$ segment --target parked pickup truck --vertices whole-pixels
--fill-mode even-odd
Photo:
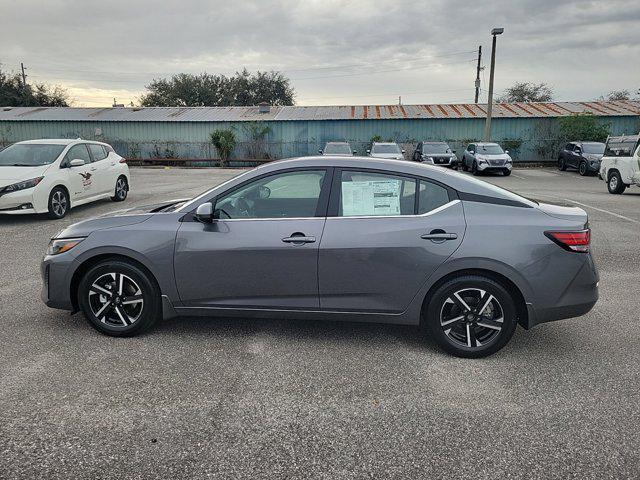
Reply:
[[[632,185],[640,186],[640,134],[638,135],[630,136],[608,137],[606,145],[604,155],[601,160],[599,177],[607,183],[609,193],[614,194],[622,194],[626,188]]]

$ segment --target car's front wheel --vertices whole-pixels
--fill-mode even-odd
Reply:
[[[609,179],[607,183],[609,193],[614,194],[621,194],[626,190],[626,186],[623,182],[619,172],[614,171],[609,175]]]
[[[507,169],[504,169],[503,171],[503,175],[506,176],[512,175],[511,174],[511,170]]]
[[[114,196],[111,197],[111,200],[117,202],[123,201],[127,198],[129,188],[128,187],[128,183],[126,177],[121,176],[117,179],[114,191]]]
[[[478,176],[480,173],[478,169],[476,161],[474,160],[471,168],[471,172],[474,176]]]
[[[581,176],[587,176],[588,174],[588,166],[586,162],[587,161],[581,161],[579,165],[578,171]]]
[[[564,158],[562,157],[561,156],[558,160],[558,165],[557,163],[558,169],[558,170],[562,171],[566,171],[566,163]]]
[[[55,187],[50,193],[48,203],[48,216],[52,219],[60,219],[66,216],[70,206],[70,200],[67,191],[61,187]]]
[[[92,327],[104,334],[112,336],[133,336],[148,330],[157,320],[161,314],[161,304],[160,293],[155,281],[151,276],[138,266],[122,260],[106,260],[90,268],[83,277],[80,282],[78,290],[78,304]]]
[[[433,293],[423,314],[423,321],[427,332],[443,350],[456,356],[470,358],[484,357],[493,354],[505,346],[513,335],[517,323],[515,303],[511,295],[502,285],[491,279],[482,276],[468,275],[452,279],[443,284]]]

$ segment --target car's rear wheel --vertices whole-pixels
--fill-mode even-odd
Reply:
[[[493,354],[505,346],[513,335],[517,323],[515,303],[511,295],[502,285],[491,279],[482,276],[470,275],[454,278],[441,285],[433,294],[423,314],[423,320],[427,332],[443,350],[456,356],[470,358],[484,357]]]
[[[467,172],[468,170],[468,168],[466,164],[466,158],[463,157],[461,164],[461,167],[462,171]]]
[[[609,193],[614,194],[621,194],[626,190],[626,186],[623,182],[619,172],[614,171],[609,175],[609,179],[607,183]]]
[[[581,161],[578,168],[578,171],[581,176],[587,176],[588,174],[588,167],[586,162],[585,161]]]
[[[117,179],[114,191],[114,196],[111,197],[111,200],[117,202],[123,201],[127,198],[129,188],[128,187],[128,183],[126,177],[121,176]]]
[[[70,206],[69,196],[66,190],[61,187],[55,187],[50,193],[48,203],[48,216],[52,219],[60,219],[66,216]]]
[[[558,169],[561,171],[566,171],[566,163],[564,158],[560,157],[558,160]]]
[[[148,330],[157,320],[161,314],[161,306],[160,293],[155,281],[151,276],[137,266],[121,260],[106,260],[92,267],[81,279],[78,290],[78,302],[82,311],[92,327],[104,334],[112,336],[133,336]]]

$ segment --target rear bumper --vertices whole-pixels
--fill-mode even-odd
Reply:
[[[559,320],[578,317],[587,313],[592,309],[597,302],[599,297],[598,285],[599,283],[599,275],[590,255],[578,272],[556,301],[552,304],[547,304],[543,301],[538,302],[538,304],[527,304],[528,314],[528,319],[524,327],[528,329],[538,324]]]

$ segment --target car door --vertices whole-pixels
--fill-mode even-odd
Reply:
[[[95,178],[96,188],[96,194],[103,194],[115,191],[115,184],[114,167],[108,159],[108,153],[102,145],[90,143],[87,146],[91,154],[92,160],[92,165]]]
[[[417,146],[413,154],[413,160],[418,162],[422,160],[422,148],[423,144],[421,141]]]
[[[328,216],[319,250],[319,281],[320,305],[323,310],[396,313],[404,311],[425,281],[458,247],[462,241],[466,227],[461,204],[453,190],[427,179],[418,179],[393,173],[367,170],[335,169]]]
[[[174,261],[176,283],[183,305],[189,307],[212,307],[262,309],[306,309],[317,310],[319,306],[317,272],[318,249],[324,226],[330,181],[330,168],[309,168],[268,174],[249,180],[214,199],[214,211],[217,219],[208,225],[192,219],[183,222],[177,234]]]
[[[97,188],[95,180],[95,168],[92,164],[92,160],[88,150],[86,144],[77,144],[70,147],[65,156],[61,164],[61,168],[66,168],[66,175],[72,202],[88,198],[96,194]],[[76,167],[71,167],[70,162],[75,159],[82,159],[86,164]]]

